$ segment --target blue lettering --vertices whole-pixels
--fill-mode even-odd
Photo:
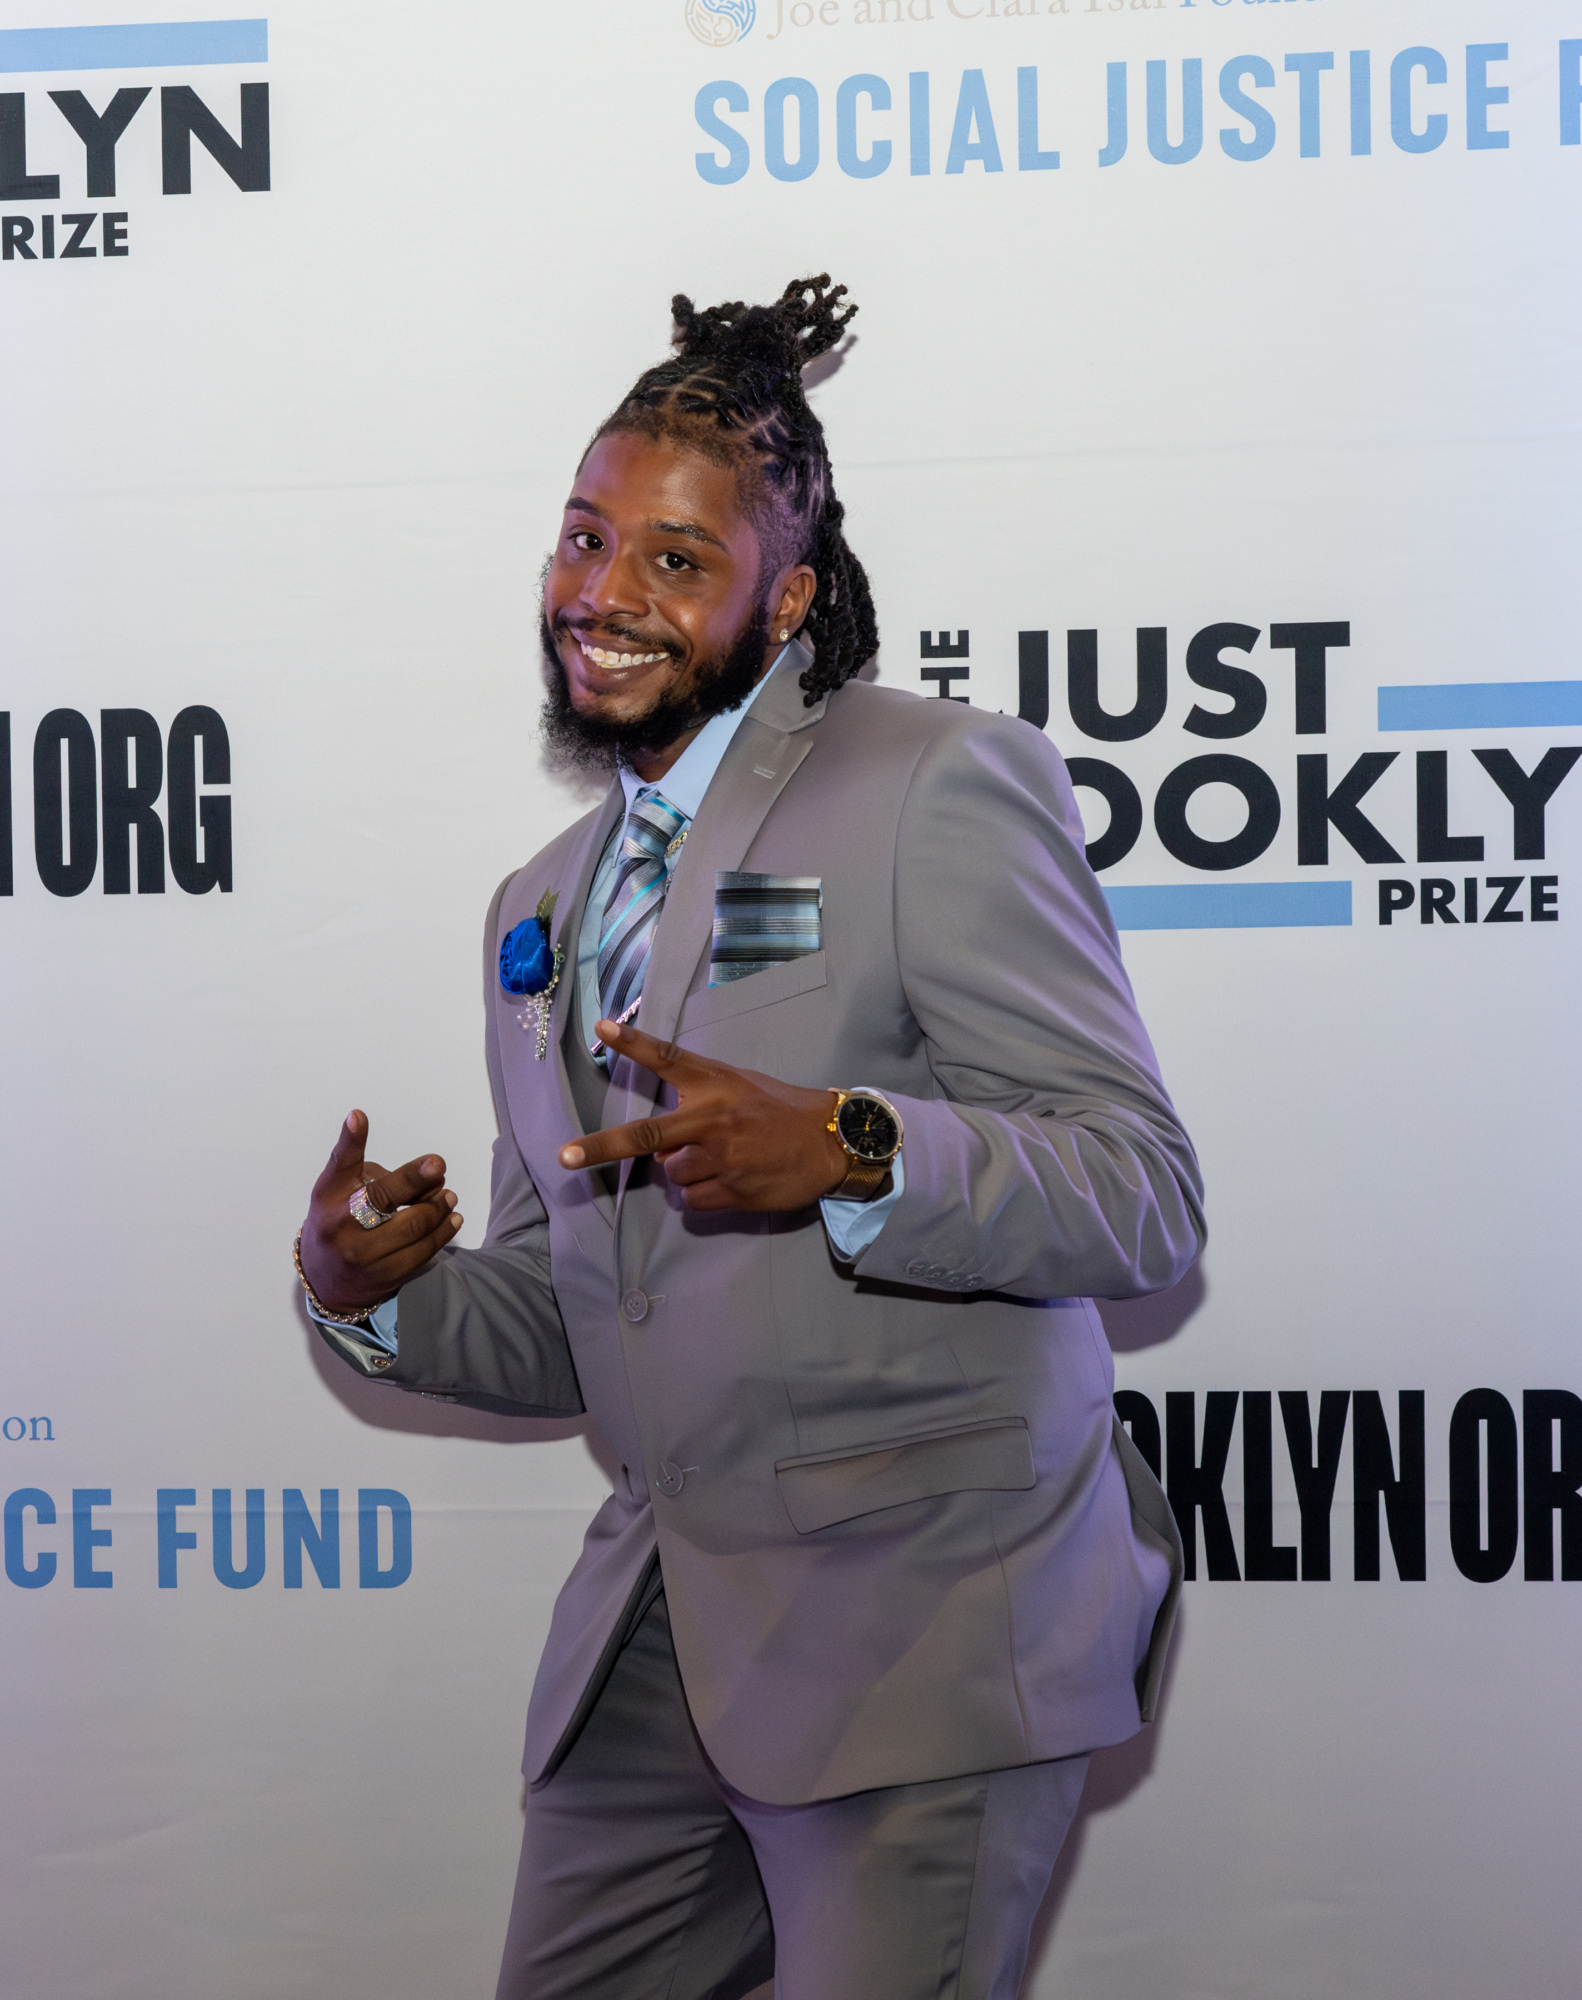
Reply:
[[[301,1590],[303,1581],[302,1557],[305,1550],[322,1588],[340,1588],[339,1489],[321,1489],[319,1522],[316,1526],[301,1489],[285,1489],[283,1509],[283,1550],[284,1588]]]
[[[1414,153],[1425,153],[1440,147],[1446,136],[1449,121],[1444,113],[1428,114],[1421,132],[1413,124],[1413,81],[1415,72],[1422,69],[1427,85],[1440,85],[1446,81],[1448,73],[1444,57],[1437,50],[1417,45],[1398,54],[1391,65],[1391,136],[1399,149]]]
[[[698,124],[708,138],[726,149],[726,158],[722,162],[714,152],[699,152],[695,157],[698,174],[712,185],[727,185],[741,179],[749,169],[749,148],[745,137],[716,114],[715,105],[723,101],[728,110],[739,114],[748,111],[749,103],[747,92],[738,84],[725,79],[704,85],[695,98],[695,116]]]
[[[24,1538],[24,1512],[32,1509],[40,1525],[53,1525],[57,1518],[52,1496],[38,1488],[23,1488],[8,1495],[4,1509],[5,1568],[7,1576],[13,1584],[26,1589],[39,1589],[53,1580],[57,1567],[57,1556],[52,1552],[40,1551],[32,1568],[27,1565]]]
[[[112,1531],[95,1527],[93,1517],[95,1508],[109,1506],[112,1501],[111,1489],[75,1489],[73,1495],[73,1582],[75,1588],[112,1588],[114,1572],[98,1570],[94,1564],[94,1550],[112,1544]]]
[[[1353,156],[1371,155],[1371,55],[1367,50],[1352,50],[1349,57],[1351,98],[1351,152]]]
[[[1100,167],[1116,164],[1126,154],[1128,139],[1127,66],[1125,62],[1112,62],[1107,65],[1107,108],[1108,120],[1107,143],[1097,159]]]
[[[1187,163],[1198,155],[1202,142],[1202,61],[1194,58],[1182,61],[1182,137],[1179,145],[1169,143],[1167,121],[1167,64],[1162,60],[1151,60],[1146,64],[1148,145],[1153,158],[1165,164]]]
[[[930,138],[929,77],[928,72],[911,72],[909,76],[910,150],[910,172],[914,177],[931,173]]]
[[[242,1570],[235,1567],[231,1489],[212,1489],[213,1567],[217,1579],[230,1590],[256,1587],[264,1575],[266,1555],[264,1503],[264,1489],[246,1489],[246,1562]]]
[[[876,140],[866,155],[859,155],[857,137],[857,104],[860,97],[866,96],[875,111],[890,111],[892,94],[885,80],[873,74],[860,74],[844,79],[837,92],[837,158],[842,171],[853,178],[871,178],[884,173],[890,164],[892,149],[890,140]]]
[[[1284,66],[1287,73],[1294,72],[1299,75],[1299,152],[1301,157],[1318,157],[1320,153],[1320,80],[1323,73],[1334,69],[1334,55],[1326,51],[1285,55]]]
[[[1020,171],[1059,169],[1060,161],[1059,150],[1043,151],[1039,150],[1038,74],[1036,66],[1018,68],[1018,162]]]
[[[781,181],[794,182],[806,179],[816,170],[819,159],[819,108],[817,91],[810,81],[795,77],[779,79],[768,87],[764,101],[765,163],[771,175]],[[788,159],[785,150],[785,107],[788,99],[795,99],[798,107],[798,157],[794,162]]]
[[[1222,148],[1231,159],[1246,162],[1264,158],[1274,147],[1276,135],[1275,121],[1267,110],[1245,94],[1240,86],[1242,77],[1249,77],[1256,88],[1269,89],[1275,85],[1275,73],[1271,64],[1263,58],[1250,55],[1228,61],[1221,70],[1219,82],[1222,100],[1235,115],[1245,120],[1252,128],[1251,138],[1244,137],[1236,128],[1222,128],[1219,135]]]
[[[177,1555],[179,1551],[195,1549],[197,1545],[196,1532],[180,1530],[177,1520],[177,1508],[196,1505],[197,1498],[195,1488],[158,1489],[156,1509],[157,1531],[158,1585],[159,1589],[175,1589],[179,1582]]]
[[[1559,43],[1559,100],[1560,144],[1565,145],[1582,145],[1582,39],[1565,39]]]
[[[359,1489],[359,1582],[362,1589],[385,1589],[397,1587],[409,1578],[412,1566],[412,1521],[410,1505],[404,1495],[394,1489]],[[383,1510],[391,1515],[391,1561],[388,1570],[379,1567],[379,1514]]]
[[[963,71],[946,168],[946,174],[961,174],[969,161],[978,160],[987,172],[1000,173],[1003,169],[982,69],[971,69]]]
[[[1467,144],[1469,150],[1505,149],[1509,147],[1510,135],[1507,129],[1490,129],[1487,122],[1488,107],[1509,103],[1508,86],[1490,86],[1487,74],[1489,62],[1504,62],[1508,60],[1508,43],[1469,45],[1466,50]]]

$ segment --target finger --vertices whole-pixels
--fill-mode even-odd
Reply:
[[[671,1151],[662,1156],[661,1163],[668,1179],[676,1186],[692,1186],[716,1176],[720,1170],[720,1162],[709,1154],[705,1148],[695,1144]]]
[[[350,1212],[349,1204],[336,1218],[332,1240],[338,1254],[361,1270],[369,1268],[390,1253],[430,1233],[456,1209],[458,1197],[446,1188],[398,1210],[390,1220],[367,1228]]]
[[[343,1123],[321,1177],[321,1182],[357,1170],[362,1165],[369,1126],[366,1115],[354,1108]]]
[[[679,1088],[689,1083],[694,1084],[717,1073],[720,1067],[672,1042],[663,1042],[630,1025],[620,1025],[612,1020],[600,1020],[595,1031],[607,1048],[633,1060]]]
[[[563,1147],[558,1156],[561,1166],[569,1171],[678,1148],[703,1135],[703,1121],[696,1113],[674,1112],[655,1118],[650,1118],[596,1132]]]
[[[451,1213],[441,1227],[402,1249],[355,1273],[342,1291],[349,1300],[355,1292],[357,1303],[375,1304],[395,1294],[401,1287],[425,1268],[454,1237],[462,1225],[462,1217]]]
[[[445,1161],[438,1155],[425,1155],[391,1171],[379,1170],[365,1182],[370,1200],[381,1209],[392,1210],[424,1198],[444,1183]]]
[[[367,1234],[368,1248],[375,1253],[361,1268],[367,1276],[381,1283],[400,1282],[400,1274],[409,1268],[413,1255],[420,1253],[425,1260],[454,1237],[463,1225],[464,1219],[459,1210],[424,1203],[403,1211],[397,1221]]]

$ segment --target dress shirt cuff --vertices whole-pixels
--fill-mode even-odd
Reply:
[[[891,1167],[893,1186],[883,1197],[865,1202],[824,1198],[820,1204],[827,1235],[838,1257],[848,1263],[854,1262],[876,1239],[889,1215],[904,1191],[905,1173],[902,1157],[898,1154]]]
[[[386,1301],[374,1309],[363,1327],[352,1327],[326,1317],[316,1310],[311,1299],[306,1302],[308,1312],[333,1346],[364,1373],[378,1374],[389,1368],[398,1352],[398,1296]]]

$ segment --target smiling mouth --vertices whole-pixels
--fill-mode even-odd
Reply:
[[[577,643],[584,656],[595,665],[605,670],[624,670],[669,661],[669,652],[657,651],[638,653],[620,652],[592,645],[578,638]]]

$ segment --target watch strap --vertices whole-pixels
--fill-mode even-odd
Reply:
[[[872,1199],[891,1177],[893,1163],[889,1161],[869,1162],[852,1158],[846,1178],[825,1198],[848,1201],[866,1201]]]

